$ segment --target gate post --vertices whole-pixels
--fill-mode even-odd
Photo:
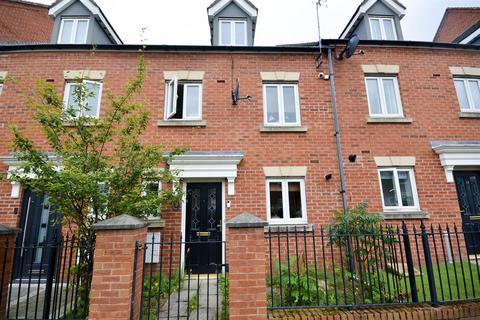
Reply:
[[[0,290],[0,319],[6,318],[7,303],[9,287],[10,282],[12,277],[13,267],[13,263],[15,251],[15,240],[19,229],[9,227],[4,225],[0,225],[0,270],[1,274],[0,279],[1,279]]]
[[[142,285],[143,258],[144,254],[143,250],[137,251],[137,243],[141,247],[145,243],[147,234],[147,223],[143,221],[128,215],[121,215],[98,223],[93,226],[96,233],[96,239],[92,280],[90,295],[89,320],[118,319],[138,319],[141,310],[140,301]]]
[[[230,319],[234,320],[247,319],[267,319],[266,268],[266,246],[264,236],[264,228],[267,224],[267,222],[259,218],[247,213],[243,213],[228,221],[226,225],[228,229],[227,238],[227,262],[229,265],[229,275],[230,287],[229,300],[230,298],[229,309]]]

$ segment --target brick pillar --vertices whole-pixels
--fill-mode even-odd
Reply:
[[[135,246],[136,240],[142,246],[146,240],[147,230],[147,223],[136,218],[126,215],[122,215],[93,225],[96,232],[96,239],[92,282],[90,298],[89,320],[117,319],[138,319],[140,311],[140,301],[142,285],[143,255],[143,250],[138,251],[136,269],[134,268]],[[132,291],[134,282],[133,276],[136,271],[134,295]],[[133,304],[133,317],[131,318],[131,308]]]
[[[268,223],[248,213],[244,213],[234,218],[227,222],[228,231],[227,236],[227,262],[229,266],[230,296],[229,312],[231,320],[248,319],[267,319],[267,312],[266,267],[266,246],[264,236],[264,227]]]
[[[2,281],[1,285],[0,308],[0,319],[3,319],[6,315],[6,307],[8,295],[9,286],[12,275],[13,267],[13,263],[15,251],[15,242],[17,234],[19,231],[19,229],[8,227],[9,226],[0,225],[0,281]]]

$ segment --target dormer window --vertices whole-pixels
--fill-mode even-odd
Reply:
[[[395,27],[394,19],[391,17],[371,17],[369,19],[371,35],[372,40],[398,40],[397,33]]]
[[[247,46],[247,22],[244,20],[226,19],[222,19],[218,21],[220,26],[219,39],[219,44],[226,46]]]
[[[58,44],[85,44],[87,41],[87,36],[89,23],[89,19],[67,18],[62,18],[60,28],[58,39]]]

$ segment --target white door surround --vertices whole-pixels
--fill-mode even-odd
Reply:
[[[234,183],[237,176],[237,168],[244,155],[242,151],[192,151],[173,157],[169,164],[171,171],[177,171],[179,179],[195,179],[199,178],[204,179],[226,179],[228,184],[228,195],[234,195],[235,193]]]
[[[480,141],[432,141],[431,144],[433,150],[439,155],[440,161],[445,171],[447,182],[452,183],[454,182],[453,170],[460,170],[473,167],[480,168]]]

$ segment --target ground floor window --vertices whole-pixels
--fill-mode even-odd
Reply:
[[[306,214],[305,187],[304,179],[267,179],[267,212],[269,221],[273,224],[306,223],[307,219]]]
[[[381,187],[384,210],[389,211],[418,211],[419,207],[418,198],[415,181],[414,172],[412,168],[385,168],[379,170],[379,175]]]

